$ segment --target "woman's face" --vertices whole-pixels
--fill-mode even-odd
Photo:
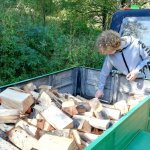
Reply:
[[[116,48],[115,48],[109,46],[106,48],[101,47],[99,51],[99,52],[104,55],[111,55],[115,53],[120,47],[120,46]]]

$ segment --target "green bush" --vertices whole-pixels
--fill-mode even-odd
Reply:
[[[22,80],[40,75],[54,71],[74,66],[82,66],[98,68],[102,65],[103,57],[99,55],[96,51],[95,44],[95,40],[99,31],[99,30],[88,27],[86,19],[78,16],[67,16],[65,19],[61,18],[50,17],[50,19],[46,21],[45,27],[39,17],[39,12],[33,13],[26,13],[25,8],[23,4],[17,7],[15,5],[17,1],[13,1],[13,2],[8,9],[6,7],[2,8],[2,12],[0,15],[1,26],[0,27],[0,52],[1,56],[0,63],[0,86],[6,84]],[[5,5],[9,6],[6,2]]]

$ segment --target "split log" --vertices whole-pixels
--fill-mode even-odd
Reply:
[[[54,130],[50,132],[46,133],[48,134],[57,136],[62,137],[70,138],[71,136],[71,130],[69,129],[64,129],[62,130]]]
[[[79,150],[82,150],[82,145],[80,136],[77,130],[72,130],[72,133],[76,143]]]
[[[19,150],[19,149],[11,144],[0,137],[0,150]]]
[[[31,94],[35,100],[37,100],[39,96],[39,93],[34,91],[30,91]]]
[[[110,124],[110,120],[101,120],[93,117],[93,119],[92,117],[89,121],[89,124],[94,127],[102,130],[106,130],[109,126]]]
[[[33,97],[32,98],[31,94],[26,93],[22,91],[23,92],[19,91],[9,88],[7,88],[7,89],[0,93],[1,103],[1,105],[7,108],[10,108],[17,109],[23,113],[25,113],[28,109],[34,102]]]
[[[37,128],[36,127],[29,124],[25,121],[24,120],[20,120],[16,123],[15,127],[20,127],[24,130],[30,135],[33,137],[37,137]]]
[[[95,117],[102,120],[108,120],[109,118],[107,114],[103,109],[102,111],[98,112],[94,112]]]
[[[51,101],[52,101],[50,97],[47,93],[43,91],[40,95],[38,99],[39,105],[40,105],[45,108],[47,108],[51,105]]]
[[[22,87],[20,88],[22,89],[26,92],[28,92],[33,91],[37,89],[37,88],[32,82],[30,83],[29,83],[25,85]]]
[[[30,124],[37,127],[38,128],[45,131],[49,131],[54,130],[54,127],[45,120],[44,120],[43,116],[42,119],[27,119],[26,121]]]
[[[89,103],[85,102],[80,102],[82,103],[78,103],[76,108],[79,114],[81,114],[87,112],[91,110],[91,105],[90,107]]]
[[[52,105],[47,109],[45,110],[40,114],[45,118],[45,120],[49,123],[56,129],[61,129],[73,127],[73,120],[70,118],[65,114],[58,108]]]
[[[70,139],[68,138],[55,136],[53,135],[46,134],[42,136],[39,140],[36,148],[39,150],[51,150],[49,149],[56,150],[77,150],[77,147],[74,140],[72,139]]]
[[[140,101],[139,101],[135,99],[136,100],[133,99],[131,100],[129,100],[128,103],[128,109],[130,110],[140,103]]]
[[[106,113],[109,118],[114,120],[118,120],[121,116],[121,112],[119,110],[115,109],[107,108],[106,107],[102,109],[106,112]]]
[[[62,105],[62,100],[56,96],[50,91],[46,91],[47,94],[49,95],[53,102],[56,102],[54,103],[58,106],[57,107],[61,109]]]
[[[89,99],[89,103],[91,107],[91,111],[93,111],[95,113],[99,112],[103,110],[102,104],[100,102],[98,98],[94,98],[90,100]]]
[[[62,103],[62,110],[66,113],[70,115],[68,116],[72,116],[78,114],[78,112],[76,108],[76,106],[73,100],[69,100]]]
[[[2,132],[7,132],[14,128],[15,125],[10,125],[4,124],[0,124],[0,130],[4,131]]]
[[[19,111],[16,109],[7,109],[3,107],[0,107],[0,123],[17,123],[15,122],[19,119],[20,115],[19,117]]]
[[[13,129],[9,132],[9,136],[8,136],[10,141],[14,144],[19,148],[25,150],[30,150],[36,146],[37,144],[37,140],[31,136],[25,131],[20,127],[17,127]]]
[[[83,117],[84,116],[80,117],[79,115],[75,115],[74,117],[73,115],[74,123],[73,121],[74,125],[74,128],[78,128],[76,129],[83,132],[91,132],[91,126],[87,120],[89,120]]]
[[[0,137],[5,140],[7,141],[8,139],[7,133],[3,131],[0,129]]]
[[[44,91],[53,89],[53,87],[48,85],[41,85],[37,88]]]
[[[128,112],[128,106],[125,100],[121,100],[121,101],[115,103],[114,105],[115,109],[116,109],[120,110],[121,114],[122,115],[123,115]]]
[[[86,141],[91,142],[98,138],[99,135],[97,135],[90,133],[79,132],[80,137]]]

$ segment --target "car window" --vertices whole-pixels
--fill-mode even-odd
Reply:
[[[124,17],[121,27],[120,32],[121,36],[130,35],[134,36],[134,37],[139,39],[143,42],[148,46],[150,47],[150,17],[126,17],[125,19]]]

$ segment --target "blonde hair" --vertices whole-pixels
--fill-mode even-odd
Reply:
[[[108,47],[118,48],[121,44],[121,39],[120,34],[112,30],[105,30],[107,31],[103,31],[98,37],[97,40],[96,45],[98,49],[102,48],[106,50],[107,50]]]

